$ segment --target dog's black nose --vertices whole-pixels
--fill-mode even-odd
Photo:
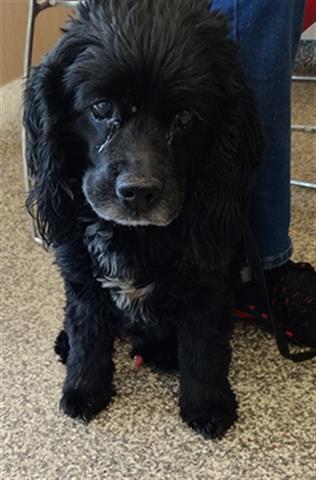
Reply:
[[[116,189],[116,194],[117,196],[123,204],[132,208],[143,207],[147,207],[154,204],[159,198],[161,193],[161,187],[159,181],[147,181],[141,180],[138,182],[131,180],[122,180],[117,183]]]

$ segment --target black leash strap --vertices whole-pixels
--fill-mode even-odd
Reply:
[[[271,308],[267,286],[256,244],[249,222],[244,225],[244,241],[249,264],[258,289],[260,290],[269,315],[271,320],[275,337],[278,348],[282,356],[295,362],[301,362],[312,358],[316,356],[316,349],[311,349],[301,352],[296,352],[294,353],[290,352],[288,339],[284,331],[274,315]]]

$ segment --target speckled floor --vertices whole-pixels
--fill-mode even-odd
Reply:
[[[25,211],[20,152],[19,114],[20,110],[20,82],[15,82],[0,89],[1,113],[2,208],[1,213],[2,296],[1,300],[2,392],[1,415],[2,459],[2,480],[160,480],[315,480],[316,450],[316,376],[315,361],[297,365],[281,358],[271,337],[250,326],[240,325],[234,333],[231,381],[240,402],[239,421],[223,440],[214,442],[204,440],[189,430],[179,419],[177,403],[178,378],[171,375],[160,376],[145,369],[134,371],[128,356],[128,346],[122,343],[117,344],[116,365],[116,382],[118,395],[108,409],[87,426],[63,416],[57,408],[65,369],[57,360],[52,350],[53,342],[62,322],[63,310],[63,286],[50,256],[31,240]],[[292,229],[296,258],[316,262],[316,192],[293,188],[293,220]],[[293,136],[293,171],[295,176],[316,181],[316,136],[296,132]],[[294,90],[294,123],[315,122],[315,86],[296,84]]]

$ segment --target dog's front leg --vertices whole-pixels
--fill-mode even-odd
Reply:
[[[65,280],[67,301],[65,312],[65,330],[68,337],[69,349],[66,363],[67,373],[63,390],[63,394],[60,405],[62,409],[67,415],[88,421],[101,410],[107,406],[114,392],[112,384],[114,365],[112,359],[114,336],[113,323],[110,309],[98,287],[93,281],[88,279],[85,285],[73,283]]]
[[[234,394],[229,386],[228,373],[231,353],[229,343],[231,328],[231,311],[223,307],[210,306],[193,310],[182,319],[178,326],[178,348],[180,375],[180,406],[181,416],[187,424],[207,438],[215,438],[222,437],[226,431],[237,419],[237,405]]]

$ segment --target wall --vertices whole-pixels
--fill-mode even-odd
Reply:
[[[22,75],[23,68],[25,36],[28,10],[28,0],[0,0],[0,85],[4,84]],[[58,37],[60,28],[64,25],[65,21],[70,10],[62,7],[50,8],[40,13],[36,21],[36,26],[33,63],[38,63],[41,57],[54,43]]]

